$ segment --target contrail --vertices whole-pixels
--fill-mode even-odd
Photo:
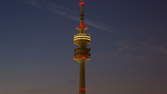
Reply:
[[[38,8],[44,8],[51,12],[52,13],[63,16],[74,21],[79,21],[79,16],[74,15],[74,13],[72,9],[65,7],[52,1],[48,0],[26,0],[25,2],[26,4],[30,4],[30,5],[35,7]],[[89,19],[86,20],[86,21],[88,25],[89,25],[101,31],[103,31],[112,32],[110,28],[108,27],[110,26],[103,25],[99,23],[92,21]]]

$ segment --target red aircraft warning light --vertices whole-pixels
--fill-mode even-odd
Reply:
[[[80,91],[86,91],[86,88],[80,88]]]
[[[79,4],[81,6],[85,5],[85,2],[84,1],[80,1]]]

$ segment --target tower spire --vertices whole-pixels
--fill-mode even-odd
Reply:
[[[80,0],[79,4],[80,8],[80,24],[76,29],[82,33],[86,31],[88,28],[85,23],[85,16],[84,7],[86,3],[82,0]]]

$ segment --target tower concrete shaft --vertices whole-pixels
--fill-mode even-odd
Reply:
[[[85,76],[86,71],[85,73],[85,69],[86,65],[85,67],[85,62],[81,62],[80,65],[80,87],[79,94],[86,94],[86,81],[85,83],[86,79],[85,81],[86,76],[85,78],[86,74]]]

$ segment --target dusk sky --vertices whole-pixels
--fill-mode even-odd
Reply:
[[[86,9],[86,18],[90,28],[87,32],[92,35],[92,42],[91,46],[92,52],[92,61],[87,63],[87,94],[167,94],[167,1],[163,0],[84,0],[87,2]],[[75,47],[72,42],[72,36],[78,32],[75,27],[79,25],[79,8],[78,4],[79,0],[0,0],[0,94],[78,94],[79,78],[79,64],[73,61],[73,50]]]

